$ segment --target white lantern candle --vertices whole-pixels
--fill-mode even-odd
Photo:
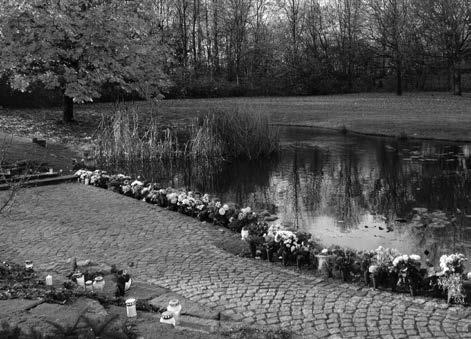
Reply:
[[[93,281],[89,280],[85,282],[85,287],[86,291],[93,291]]]
[[[170,324],[174,326],[176,325],[176,321],[174,315],[174,313],[169,311],[164,311],[160,319],[160,321],[161,323]]]
[[[49,174],[53,174],[53,168],[49,168]]]
[[[318,262],[318,268],[317,266],[318,271],[322,271],[323,267],[327,260],[327,256],[323,255],[319,255],[317,256]]]
[[[93,287],[94,290],[97,291],[103,291],[105,285],[105,281],[103,277],[102,276],[98,276],[94,278]]]
[[[85,279],[84,275],[79,272],[74,275],[76,279],[77,285],[81,287],[85,287]]]
[[[84,183],[85,185],[89,185],[90,184],[90,180],[87,176],[87,178],[85,178]]]
[[[32,261],[29,260],[25,260],[25,269],[27,270],[31,270],[33,269],[33,265]]]
[[[182,307],[178,299],[173,299],[169,301],[169,303],[167,307],[167,311],[172,312],[176,317],[180,316],[180,314]]]
[[[137,316],[136,305],[136,299],[132,298],[131,299],[127,299],[125,302],[126,306],[127,317],[135,317]]]
[[[249,231],[246,229],[242,229],[241,232],[241,236],[242,240],[246,240],[249,236]]]
[[[47,275],[46,278],[46,286],[52,286],[53,282],[52,277],[51,275]]]

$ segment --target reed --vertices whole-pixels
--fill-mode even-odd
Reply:
[[[176,129],[163,129],[155,117],[155,112],[139,112],[137,108],[126,106],[116,106],[114,113],[110,116],[103,115],[97,131],[94,155],[97,162],[108,167],[125,163],[142,164],[157,160],[165,163],[183,159],[191,159],[194,163],[214,165],[219,161],[233,161],[239,159],[245,159],[254,160],[270,156],[278,151],[279,147],[278,129],[270,125],[268,117],[260,112],[239,109],[227,110],[216,110],[196,118],[192,126]],[[179,140],[177,135],[187,135],[186,140]]]
[[[230,110],[215,110],[197,119],[196,127],[193,132],[190,144],[192,156],[198,158],[222,158],[225,160],[245,159],[254,160],[270,156],[279,151],[279,132],[277,127],[271,126],[267,115],[256,111],[238,108]]]
[[[101,163],[114,164],[125,162],[129,162],[155,160],[165,160],[174,159],[180,157],[186,148],[180,145],[176,136],[170,129],[162,129],[153,115],[141,115],[135,108],[121,107],[116,109],[113,115],[109,116],[103,115],[97,132],[96,142],[94,152],[95,159]]]

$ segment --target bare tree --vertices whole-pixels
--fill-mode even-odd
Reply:
[[[403,91],[403,74],[407,48],[408,48],[408,42],[410,5],[409,0],[369,0],[371,31],[371,36],[381,57],[387,58],[396,75],[396,95],[402,95]]]
[[[458,95],[462,95],[461,74],[461,69],[466,57],[469,57],[471,53],[471,0],[414,0],[417,17],[421,20],[421,28],[425,35],[430,46],[435,49],[434,53],[444,56],[448,62],[448,66],[452,75],[453,94]]]

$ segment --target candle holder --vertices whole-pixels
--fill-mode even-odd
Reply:
[[[51,275],[47,275],[45,279],[46,286],[52,286],[53,284],[53,280]]]
[[[103,291],[105,285],[105,281],[103,277],[102,276],[98,276],[94,278],[93,286],[93,290],[98,291]]]
[[[88,291],[93,291],[93,281],[89,280],[88,279],[85,283],[85,290]]]
[[[132,298],[130,299],[128,299],[125,301],[126,307],[127,316],[128,318],[137,317],[136,304],[136,299]]]
[[[30,260],[25,260],[25,269],[28,271],[32,271],[33,269],[33,262]]]
[[[85,287],[85,279],[84,275],[80,272],[75,272],[72,277],[74,278],[78,286],[83,287]]]
[[[173,299],[171,300],[170,300],[168,305],[167,307],[167,311],[174,313],[177,316],[179,316],[182,309],[182,307],[178,299]]]
[[[169,311],[164,311],[166,312],[163,312],[161,317],[160,319],[160,323],[170,324],[174,326],[175,328],[176,324],[176,321],[174,315],[174,313]]]

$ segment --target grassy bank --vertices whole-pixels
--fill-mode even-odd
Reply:
[[[274,123],[336,128],[370,134],[381,134],[395,136],[404,134],[410,137],[471,141],[471,96],[455,97],[447,93],[409,93],[400,98],[391,94],[360,94],[310,97],[274,97],[172,100],[160,102],[156,118],[163,127],[178,124],[186,125],[194,118],[196,113],[203,113],[215,109],[230,109],[236,106],[247,106],[262,113],[267,113]],[[77,107],[76,117],[79,122],[75,129],[55,124],[61,117],[61,109],[29,110],[0,110],[0,128],[13,130],[17,134],[31,134],[31,126],[41,126],[37,130],[45,131],[46,137],[69,140],[73,137],[82,138],[92,135],[100,120],[101,113],[112,113],[113,104],[91,104]],[[22,128],[18,122],[11,129],[7,123],[12,119],[23,122],[30,127]],[[146,107],[149,103],[139,101],[138,106]]]

